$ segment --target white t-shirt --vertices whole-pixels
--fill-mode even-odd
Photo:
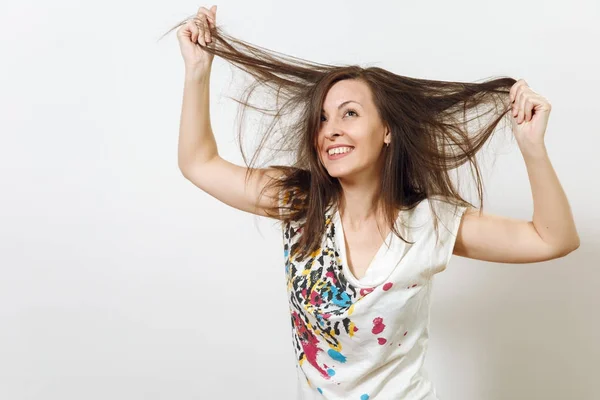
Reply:
[[[295,260],[290,254],[302,233],[301,221],[293,221],[282,225],[286,277],[298,382],[298,400],[327,399],[345,399],[368,400],[378,399],[437,400],[435,388],[428,379],[423,363],[427,348],[431,289],[434,274],[443,271],[451,257],[460,221],[466,208],[453,206],[439,198],[422,200],[414,209],[400,212],[396,224],[404,238],[415,244],[407,244],[391,232],[360,280],[353,276],[347,265],[343,231],[337,206],[331,207],[326,214],[326,230],[319,250],[303,260]],[[433,204],[440,219],[438,244],[429,203]],[[283,196],[280,204],[287,204]]]

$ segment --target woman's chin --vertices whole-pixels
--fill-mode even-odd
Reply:
[[[328,172],[331,177],[337,178],[341,178],[346,177],[352,174],[352,170],[345,168],[334,167],[328,169]]]

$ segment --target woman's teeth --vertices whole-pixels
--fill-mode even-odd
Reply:
[[[328,151],[328,154],[331,155],[346,153],[352,151],[353,148],[349,147],[337,147],[339,148],[334,148]]]

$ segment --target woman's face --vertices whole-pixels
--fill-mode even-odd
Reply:
[[[317,150],[320,159],[330,176],[340,178],[372,177],[376,179],[381,170],[378,161],[381,160],[385,142],[389,142],[391,137],[381,120],[372,99],[371,91],[367,84],[360,80],[346,79],[335,83],[328,92],[324,101],[320,125],[317,137]],[[328,149],[340,145],[345,146],[336,149],[342,153],[329,154]]]

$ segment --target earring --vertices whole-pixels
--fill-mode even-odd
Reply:
[[[389,144],[391,143],[387,142],[386,145],[386,147],[389,147]]]

